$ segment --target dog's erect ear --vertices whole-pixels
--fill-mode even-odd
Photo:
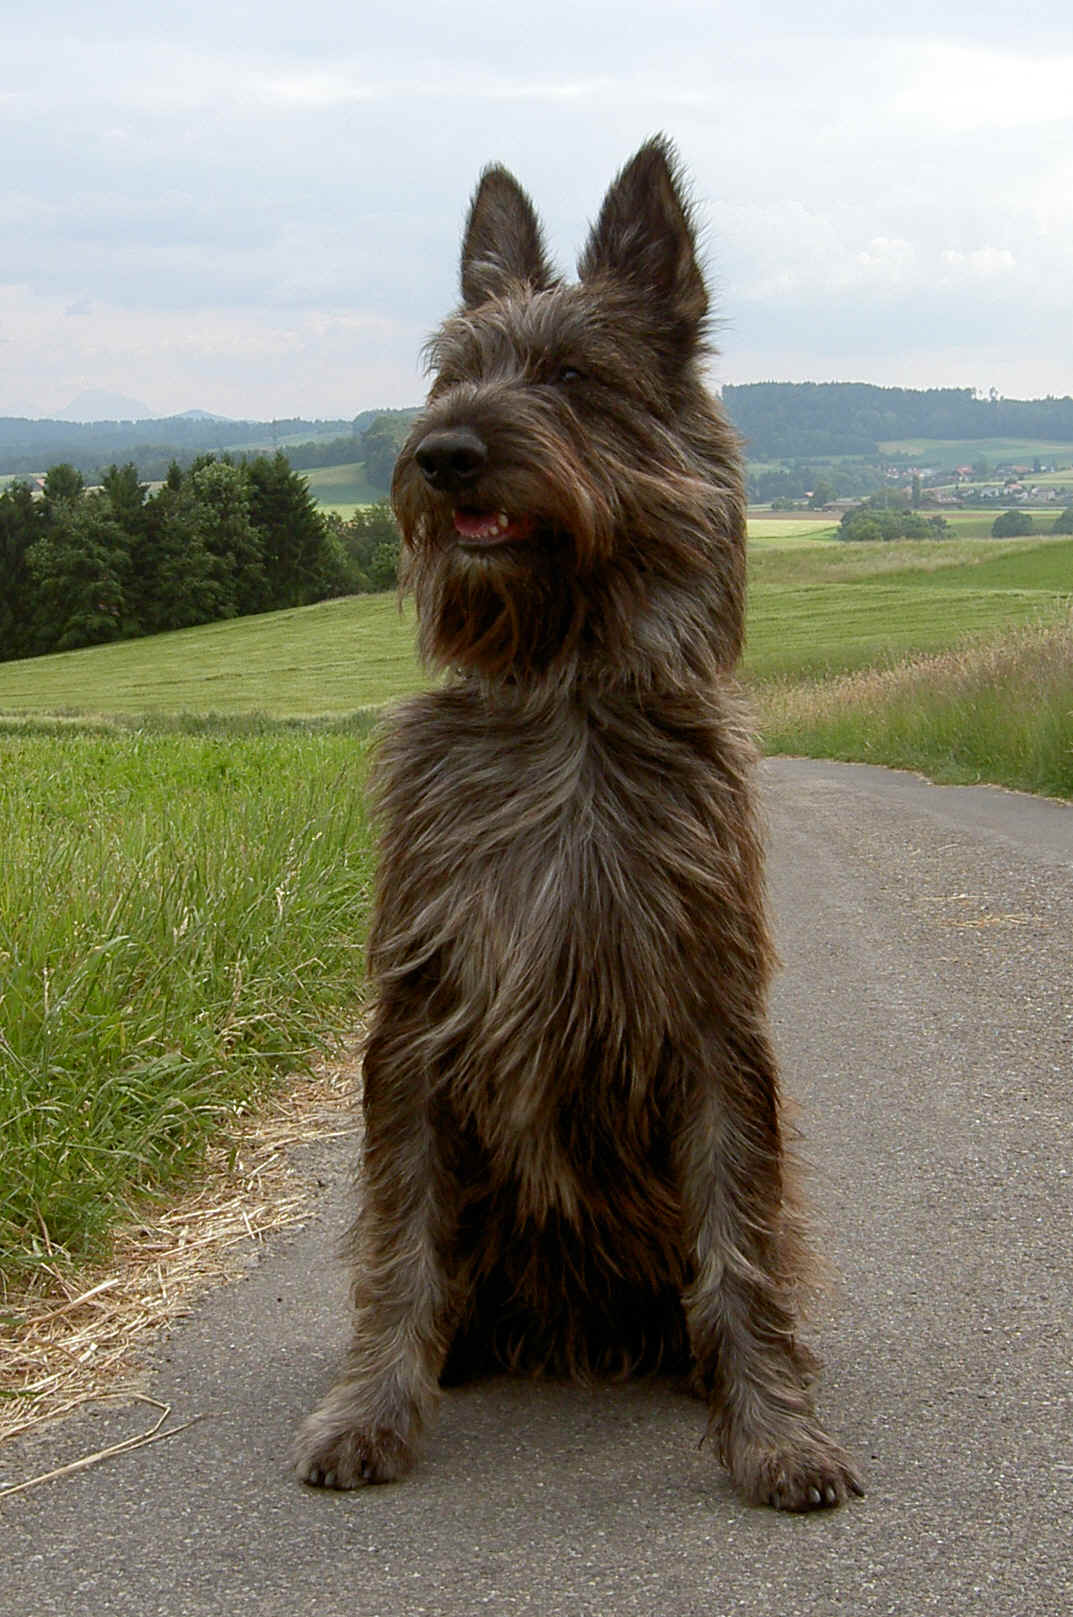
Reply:
[[[685,196],[674,149],[665,137],[656,137],[648,141],[622,170],[608,191],[577,268],[583,282],[605,274],[622,279],[654,298],[661,300],[674,316],[697,329],[707,313],[708,299],[704,280],[697,262],[695,234],[691,210]]]
[[[559,280],[547,261],[540,223],[529,197],[505,168],[495,164],[484,171],[472,200],[463,241],[461,265],[461,284],[464,303],[469,308],[503,294],[511,283],[527,284],[534,290],[546,290]]]

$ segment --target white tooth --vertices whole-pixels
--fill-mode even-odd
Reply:
[[[500,511],[497,517],[497,524],[500,531],[504,531],[509,525],[509,518],[507,513]]]

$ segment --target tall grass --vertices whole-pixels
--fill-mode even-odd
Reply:
[[[873,762],[917,770],[941,782],[987,782],[1073,800],[1073,611],[1062,620],[1020,626],[991,642],[966,644],[937,654],[913,658],[889,668],[865,670],[828,681],[788,682],[757,686],[754,692],[766,748],[770,751]]]
[[[40,1262],[92,1254],[116,1218],[189,1167],[229,1110],[244,1106],[279,1070],[292,1070],[354,1019],[371,868],[370,840],[362,807],[366,744],[344,729],[313,731],[249,723],[236,728],[78,729],[37,725],[0,737],[0,1271],[24,1281]]]

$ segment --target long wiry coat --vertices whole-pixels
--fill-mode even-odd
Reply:
[[[463,252],[463,304],[431,344],[434,387],[397,464],[394,487],[426,660],[451,672],[442,686],[401,706],[378,755],[381,867],[369,957],[378,997],[364,1060],[364,1201],[352,1234],[356,1335],[345,1375],[300,1436],[297,1468],[307,1480],[341,1487],[390,1479],[406,1471],[441,1382],[497,1363],[583,1375],[634,1368],[687,1367],[709,1405],[722,1456],[749,1498],[797,1509],[837,1503],[858,1484],[848,1459],[815,1421],[808,1388],[813,1362],[795,1337],[807,1259],[783,1150],[777,1073],[765,1022],[772,961],[753,793],[754,749],[730,673],[743,641],[745,508],[738,442],[699,377],[707,296],[671,151],[658,139],[644,146],[611,188],[571,286],[548,266],[532,204],[504,169],[487,170],[472,204]]]

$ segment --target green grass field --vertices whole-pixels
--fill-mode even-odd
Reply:
[[[964,637],[994,636],[1025,622],[1061,613],[1061,599],[1073,594],[1073,540],[976,541],[957,539],[822,547],[753,553],[745,673],[753,679],[819,678],[869,666],[886,666],[907,656],[941,649]]]
[[[749,541],[753,551],[772,549],[782,551],[800,546],[806,548],[817,544],[837,542],[838,523],[828,515],[792,517],[763,514],[749,517]]]
[[[1073,465],[1073,444],[1066,442],[1005,438],[957,440],[942,440],[922,438],[907,438],[884,441],[878,445],[883,454],[904,454],[918,456],[927,464],[972,464],[976,461],[987,460],[992,466],[999,462],[1014,461],[1031,465],[1035,458],[1058,462],[1064,466]]]
[[[1000,506],[983,510],[958,511],[944,510],[940,513],[949,525],[953,536],[964,538],[990,538],[992,524],[1007,506]],[[1026,507],[1026,514],[1032,517],[1035,531],[1030,537],[1035,538],[1046,537],[1051,531],[1061,507]],[[937,514],[925,508],[924,515]]]
[[[754,550],[764,548],[786,550],[792,544],[805,545],[834,541],[841,543],[839,519],[830,514],[813,516],[769,516],[765,513],[750,513],[750,544]],[[927,517],[941,515],[948,526],[950,538],[989,539],[994,522],[1006,506],[992,506],[987,509],[967,510],[924,508],[922,514]],[[1044,538],[1050,535],[1062,506],[1025,507],[1026,512],[1033,520],[1035,532],[1029,537]]]
[[[426,682],[413,653],[413,617],[390,596],[363,596],[0,667],[0,1289],[99,1250],[110,1226],[144,1196],[164,1194],[241,1103],[355,1020],[372,856],[362,806],[369,710]],[[769,749],[904,764],[943,779],[982,779],[1073,797],[1073,540],[971,539],[855,545],[829,542],[822,524],[789,520],[762,528],[750,555],[751,596],[745,669]]]
[[[311,468],[300,473],[307,482],[313,497],[323,510],[336,512],[347,518],[352,516],[356,506],[373,504],[386,498],[385,492],[374,488],[364,480],[364,461],[321,468]]]
[[[412,612],[406,607],[401,618],[395,594],[358,596],[237,620],[228,620],[155,637],[0,665],[0,713],[121,714],[265,714],[284,717],[346,714],[417,688],[422,680],[413,653]]]

